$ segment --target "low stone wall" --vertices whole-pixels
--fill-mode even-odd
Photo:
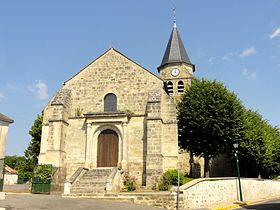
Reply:
[[[183,191],[184,209],[192,208],[196,208],[214,206],[219,206],[219,205],[232,203],[238,200],[239,195],[238,192],[238,184],[236,178],[210,178],[208,179],[198,179],[184,185],[179,188]],[[242,178],[241,180],[242,192],[244,201],[249,201],[262,199],[267,198],[280,197],[280,182],[278,181],[267,180],[257,179],[252,179]]]
[[[156,207],[163,208],[170,210],[175,210],[177,205],[177,197],[176,193],[164,192],[158,192],[156,193],[152,193],[134,194],[133,197],[133,202],[137,204],[147,205]],[[180,196],[179,201],[179,209],[182,209],[183,205],[184,206],[183,202],[183,198],[184,197]]]
[[[233,178],[216,178],[196,179],[180,187],[179,204],[179,209],[194,209],[206,207],[206,208],[213,207],[223,207],[232,204],[239,199],[237,180],[234,176]],[[103,195],[85,195],[81,196],[69,195],[64,194],[63,197],[78,197],[111,200],[132,202],[137,204],[153,206],[170,210],[175,210],[177,206],[177,198],[176,187],[172,187],[172,192],[168,191],[162,192],[155,191],[151,192],[133,192],[111,193]],[[242,178],[241,181],[243,197],[244,201],[254,201],[264,199],[280,197],[280,181]]]

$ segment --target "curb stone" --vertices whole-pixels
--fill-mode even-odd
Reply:
[[[228,210],[233,209],[243,206],[250,204],[247,202],[246,202],[242,204],[235,204],[228,206],[224,207],[220,207],[211,209],[212,210]]]
[[[210,210],[229,210],[238,208],[244,206],[254,205],[257,204],[269,201],[272,201],[276,199],[279,199],[279,197],[275,197],[268,199],[264,199],[252,201],[240,202],[239,204],[239,202],[232,205],[221,207],[213,208]]]

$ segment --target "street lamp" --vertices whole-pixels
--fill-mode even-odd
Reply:
[[[177,197],[176,202],[177,200],[176,210],[179,210],[179,201],[180,187],[180,173],[181,163],[178,159],[178,167],[177,174],[178,172],[177,183]]]
[[[243,202],[242,191],[241,187],[240,172],[239,167],[238,152],[238,143],[234,143],[233,145],[235,149],[235,154],[237,166],[237,172],[239,187],[240,201]]]

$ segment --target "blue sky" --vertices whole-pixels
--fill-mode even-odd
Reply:
[[[77,1],[71,0],[49,1],[27,0],[1,1],[0,14],[0,112],[14,119],[15,123],[10,126],[7,148],[7,155],[22,155],[31,139],[28,132],[36,118],[50,99],[65,81],[109,48],[113,47],[156,74],[156,69],[160,64],[172,27],[172,7],[176,5],[177,26],[190,58],[196,66],[195,76],[216,79],[222,82],[242,100],[246,107],[256,110],[273,125],[280,126],[279,92],[280,88],[280,0],[213,0],[209,1],[201,0],[143,0],[139,1],[123,0],[105,0],[99,1],[87,0]]]

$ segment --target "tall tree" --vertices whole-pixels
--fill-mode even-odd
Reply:
[[[245,113],[244,123],[245,121],[245,133],[244,138],[240,145],[241,159],[242,159],[241,164],[243,167],[243,171],[247,172],[246,176],[255,177],[259,174],[265,177],[278,174],[280,173],[280,133],[278,128],[271,125],[265,120],[262,117],[257,111],[247,110]]]
[[[243,116],[244,108],[240,101],[235,94],[231,92],[220,82],[203,79],[194,79],[191,86],[183,95],[178,105],[178,122],[180,138],[183,147],[188,149],[192,153],[197,156],[202,156],[207,160],[210,158],[214,158],[222,154],[232,154],[233,143],[241,141],[243,133]],[[207,173],[207,168],[205,168],[205,169]]]
[[[37,115],[37,117],[34,122],[34,123],[29,132],[32,138],[31,141],[28,146],[24,153],[26,158],[28,161],[32,170],[38,163],[38,158],[40,151],[41,134],[42,130],[42,119],[43,119],[42,115]]]
[[[5,164],[17,170],[18,170],[18,168],[25,164],[25,159],[26,161],[25,157],[21,156],[5,156],[5,161],[4,159]]]

